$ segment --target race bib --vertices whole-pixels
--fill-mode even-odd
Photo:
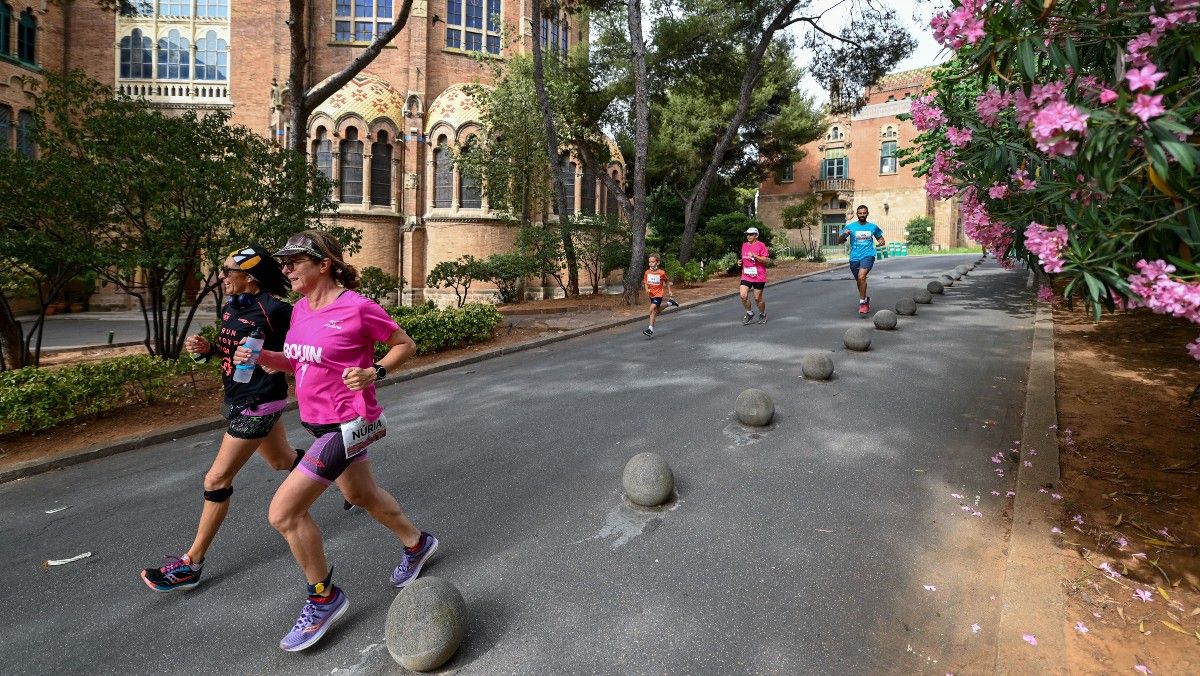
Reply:
[[[648,284],[657,285],[661,283],[661,276],[657,274],[651,274],[647,276],[647,280]]]
[[[743,274],[747,276],[758,276],[758,271],[756,266],[752,266],[750,267],[743,267]]]
[[[386,435],[386,420],[382,413],[376,421],[368,421],[362,416],[340,425],[346,459],[351,458],[365,450],[368,446]]]
[[[872,239],[872,233],[869,231],[856,231],[855,235],[855,239],[860,241]]]

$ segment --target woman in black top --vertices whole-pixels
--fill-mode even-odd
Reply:
[[[283,373],[269,373],[256,366],[249,382],[239,383],[233,379],[234,367],[231,357],[238,345],[256,329],[262,332],[265,350],[281,350],[290,323],[292,306],[280,299],[288,291],[288,283],[277,262],[262,247],[252,246],[235,251],[226,258],[219,274],[227,300],[222,312],[220,335],[215,345],[199,335],[190,336],[184,345],[188,351],[206,358],[219,356],[225,395],[221,413],[228,419],[228,427],[217,454],[203,481],[203,508],[196,536],[190,548],[182,557],[170,556],[161,568],[143,569],[141,579],[153,590],[161,592],[192,589],[199,583],[205,555],[228,511],[234,477],[256,451],[275,469],[291,471],[300,457],[288,443],[283,425],[279,421],[286,403],[288,385]]]

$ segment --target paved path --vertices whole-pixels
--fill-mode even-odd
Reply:
[[[146,333],[146,324],[140,312],[93,312],[85,313],[47,316],[43,336],[42,349],[96,346],[107,344],[107,336],[110,331],[114,333],[114,343],[124,343],[144,340]],[[36,317],[21,317],[24,331],[29,331]],[[210,313],[203,313],[202,317],[207,321],[211,319]]]
[[[394,433],[371,450],[375,472],[421,526],[437,533],[445,547],[427,573],[447,578],[462,590],[471,616],[467,643],[449,666],[466,674],[585,673],[954,673],[990,671],[995,652],[1010,483],[987,458],[1018,440],[1033,317],[1022,276],[989,262],[890,333],[874,332],[871,353],[846,353],[840,346],[845,328],[870,322],[856,317],[853,285],[845,269],[767,289],[771,323],[741,327],[736,300],[663,317],[658,338],[646,340],[635,325],[459,368],[381,390]],[[342,513],[338,495],[325,496],[313,510],[352,610],[317,648],[294,656],[276,648],[302,604],[302,580],[284,544],[265,521],[266,504],[282,477],[253,460],[237,481],[233,511],[209,556],[203,585],[186,595],[152,595],[136,577],[137,569],[190,542],[200,502],[200,481],[219,435],[213,432],[0,486],[0,566],[8,582],[5,662],[18,673],[208,673],[399,674],[382,645],[382,626],[393,592],[385,583],[398,554],[396,541],[362,512]],[[629,456],[652,448],[670,458],[678,480],[679,502],[669,511],[645,515],[621,506],[620,473]],[[968,256],[882,260],[872,276],[872,300],[882,309]],[[731,409],[738,391],[758,385],[777,399],[777,421],[756,434],[735,424]],[[829,350],[838,367],[835,381],[819,384],[798,378],[801,355]],[[60,568],[41,563],[86,551],[94,556]],[[294,442],[304,439],[293,414],[286,418]]]

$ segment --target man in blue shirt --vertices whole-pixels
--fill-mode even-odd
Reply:
[[[869,303],[870,299],[867,293],[867,277],[875,261],[876,241],[880,247],[885,245],[884,233],[879,226],[867,221],[869,210],[865,205],[859,205],[856,210],[857,220],[846,224],[839,236],[839,243],[845,242],[848,238],[852,240],[849,261],[850,270],[856,282],[859,293],[858,314],[865,316],[870,310]]]

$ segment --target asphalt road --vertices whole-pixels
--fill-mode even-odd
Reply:
[[[999,615],[1010,481],[988,457],[1019,439],[1033,313],[1023,276],[989,261],[892,332],[875,331],[870,353],[845,352],[840,342],[846,327],[870,324],[856,315],[854,286],[846,269],[767,288],[770,324],[740,326],[741,306],[733,299],[663,316],[658,337],[647,341],[638,324],[475,364],[381,389],[392,433],[370,451],[379,481],[395,493],[418,525],[439,535],[444,547],[425,574],[445,577],[463,592],[470,616],[467,641],[447,669],[467,674],[934,673],[990,670]],[[0,567],[6,578],[4,661],[8,673],[402,674],[383,647],[383,623],[394,592],[386,583],[400,546],[362,511],[342,513],[339,495],[327,495],[313,509],[351,610],[320,645],[291,655],[276,647],[302,605],[303,581],[283,541],[265,522],[266,506],[281,477],[254,459],[236,482],[232,513],[210,552],[202,585],[187,594],[153,595],[136,572],[190,543],[200,504],[200,483],[219,435],[213,432],[0,486]],[[627,458],[649,449],[667,456],[677,476],[678,502],[669,510],[643,514],[623,505],[619,478]],[[871,278],[874,306],[883,309],[971,255],[881,260]],[[732,402],[751,385],[773,394],[778,410],[772,427],[754,432],[735,423]],[[835,380],[823,384],[800,379],[800,357],[810,351],[828,351],[837,365]],[[91,551],[91,558],[49,568],[43,562]],[[305,439],[293,413],[286,419],[293,442]]]
[[[95,312],[70,315],[55,315],[48,317],[44,327],[42,345],[43,349],[52,348],[95,346],[106,344],[108,332],[114,332],[114,343],[120,343],[145,340],[146,332],[146,324],[140,313],[123,312],[117,313],[106,313]],[[35,317],[22,317],[23,330],[27,332],[31,329]],[[210,313],[204,313],[205,320],[210,319]]]

